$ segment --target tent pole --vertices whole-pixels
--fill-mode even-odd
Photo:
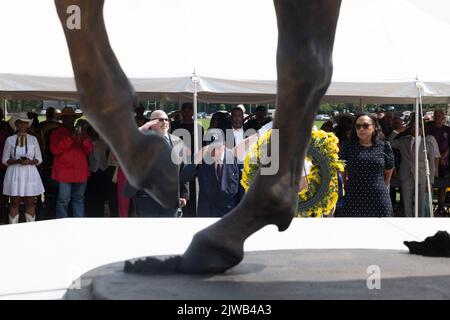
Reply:
[[[194,86],[193,101],[193,107],[194,127],[194,154],[198,152],[199,151],[198,134],[198,125],[197,104],[197,99],[198,95],[197,93],[198,87],[197,87],[199,80],[198,75],[197,77],[194,70],[194,73],[191,79],[192,82]]]
[[[421,125],[423,129],[423,134],[424,156],[425,164],[426,178],[427,188],[428,204],[429,204],[427,209],[430,210],[430,217],[434,217],[434,215],[432,205],[432,192],[430,176],[430,170],[429,165],[428,152],[426,138],[426,133],[424,129],[425,127],[423,117],[421,117]],[[423,107],[421,99],[419,101],[419,106],[421,114],[422,116],[423,111]],[[434,159],[431,160],[434,161]]]
[[[7,104],[7,99],[5,98],[3,98],[3,106],[4,120],[6,121],[8,115]]]
[[[414,153],[415,159],[415,180],[414,178],[415,184],[415,190],[414,194],[415,196],[414,201],[415,217],[418,218],[419,207],[418,202],[418,186],[419,178],[418,174],[419,158],[419,149],[420,145],[417,143],[419,134],[419,98],[416,98],[415,117],[415,155]]]
[[[434,217],[432,205],[432,192],[430,176],[429,162],[428,155],[428,151],[426,139],[426,134],[424,121],[423,116],[423,107],[421,90],[423,87],[423,82],[416,81],[416,86],[418,90],[418,97],[416,102],[418,109],[420,113],[420,117],[421,125],[423,129],[423,134],[422,136],[424,148],[424,152],[425,168],[426,178],[428,197],[428,208],[427,208],[430,212],[430,217]],[[431,160],[434,161],[434,159]]]
[[[193,101],[194,133],[194,146],[193,153],[194,155],[198,153],[199,149],[199,143],[198,139],[199,137],[198,122],[197,105],[197,101],[198,93],[197,95],[198,88],[197,86],[199,81],[199,77],[196,74],[194,69],[193,77],[192,75],[191,80],[194,86]],[[198,176],[195,180],[196,186],[195,207],[195,211],[197,211],[198,203],[199,189],[199,185]]]

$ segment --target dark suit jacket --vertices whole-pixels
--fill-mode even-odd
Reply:
[[[244,124],[244,131],[251,129],[253,129],[256,131],[258,131],[263,126],[268,123],[272,121],[272,118],[268,117],[262,122],[264,123],[259,123],[257,119],[253,119],[249,120],[245,123]]]
[[[181,172],[181,182],[193,181],[198,175],[199,183],[199,194],[197,216],[202,217],[221,217],[233,209],[239,203],[240,197],[239,189],[240,183],[240,170],[237,162],[223,165],[221,181],[218,180],[214,164],[208,164],[204,163],[197,165],[193,164],[185,165]],[[230,150],[227,149],[228,157],[232,157]]]
[[[178,210],[169,210],[163,207],[158,203],[149,195],[145,191],[136,189],[127,181],[123,189],[123,193],[126,197],[135,199],[135,203],[138,216],[143,217],[174,217]],[[189,199],[189,183],[184,183],[180,181],[180,198]],[[183,143],[182,140],[175,136],[169,134],[170,142],[172,146],[178,143]],[[182,164],[180,167],[180,173],[183,166]]]
[[[415,170],[413,155],[411,151],[411,143],[413,138],[411,135],[401,136],[400,138],[396,139],[397,134],[393,131],[388,138],[392,147],[399,150],[401,155],[400,169],[398,173],[398,179],[401,181],[405,181],[413,178],[413,174]],[[430,179],[431,183],[434,183],[435,164],[435,159],[436,151],[431,140],[435,138],[430,135],[426,137],[427,150],[428,154],[427,154],[430,172]],[[419,148],[419,184],[426,184],[426,169],[425,162],[423,137],[422,136]]]

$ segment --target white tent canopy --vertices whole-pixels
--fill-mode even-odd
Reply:
[[[276,94],[276,65],[275,60],[277,40],[276,18],[272,0],[189,0],[131,0],[127,1],[105,1],[105,18],[112,46],[122,66],[142,98],[153,99],[165,96],[175,101],[191,99],[194,88],[191,78],[194,69],[199,78],[199,100],[244,103],[273,102]],[[416,80],[423,82],[424,103],[450,103],[450,18],[446,15],[450,10],[450,2],[443,0],[343,0],[334,49],[334,75],[326,100],[340,102],[367,103],[413,103],[418,95]],[[3,48],[0,52],[0,97],[22,99],[74,99],[76,95],[69,55],[62,30],[52,0],[1,0],[0,5]]]

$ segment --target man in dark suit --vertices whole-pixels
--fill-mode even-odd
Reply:
[[[181,181],[186,182],[194,180],[198,175],[199,183],[199,194],[197,214],[198,217],[221,217],[233,209],[239,203],[239,184],[240,186],[239,173],[240,169],[232,152],[225,147],[225,136],[222,130],[218,129],[209,129],[205,135],[205,139],[210,135],[212,142],[207,146],[202,148],[195,156],[193,164],[189,164],[184,167],[181,172]]]
[[[162,206],[143,190],[138,190],[132,186],[127,182],[124,187],[123,192],[126,197],[134,199],[135,208],[138,217],[174,217],[179,216],[177,209],[167,209]],[[172,148],[184,143],[179,137],[169,134],[169,120],[167,114],[161,110],[156,110],[152,112],[149,121],[138,129],[145,134],[149,134],[151,131],[162,136]],[[179,207],[183,208],[189,198],[189,183],[180,183]],[[161,177],[155,177],[155,179],[159,179]]]
[[[438,167],[440,155],[435,138],[428,134],[425,139],[423,137],[423,131],[421,122],[419,122],[419,130],[418,141],[415,141],[415,125],[413,121],[409,127],[409,134],[404,135],[395,140],[399,132],[393,131],[388,138],[391,144],[392,148],[398,149],[401,155],[400,169],[397,175],[401,185],[404,214],[407,217],[414,217],[414,198],[415,176],[415,145],[419,142],[419,164],[418,168],[419,190],[419,216],[423,217],[427,216],[427,211],[424,204],[427,190],[427,184],[426,167],[424,149],[424,140],[426,144],[429,172],[430,170],[430,183],[433,184],[435,175],[439,177]],[[402,129],[403,132],[408,129]]]
[[[233,154],[235,155],[239,170],[239,181],[241,180],[242,176],[243,165],[245,160],[245,147],[242,143],[246,137],[244,130],[244,123],[245,107],[242,105],[236,105],[231,111],[231,122],[232,126],[233,140],[229,134],[229,137],[227,132],[227,148],[234,150],[234,148],[239,149]],[[238,201],[239,203],[245,193],[243,186],[239,183],[239,189]],[[231,144],[229,140],[231,140]]]
[[[244,125],[244,130],[246,131],[250,129],[257,131],[266,124],[273,120],[272,119],[271,117],[267,117],[267,110],[265,106],[259,105],[256,109],[255,113],[252,114],[248,116]]]
[[[179,136],[178,131],[180,129],[186,130],[190,135],[190,141],[184,141],[185,143],[190,142],[189,148],[191,156],[194,152],[194,128],[193,109],[193,105],[190,101],[182,104],[181,109],[181,119],[177,121],[173,121],[171,124],[171,130],[170,132],[174,135],[178,136],[182,139],[184,138],[183,131]],[[183,209],[183,217],[196,217],[196,184],[193,180],[189,185],[189,192],[190,190],[189,200],[186,205]],[[204,136],[204,131],[203,126],[199,123],[197,123],[199,135],[202,137]]]

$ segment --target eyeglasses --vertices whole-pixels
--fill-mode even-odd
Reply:
[[[169,122],[169,119],[167,118],[156,118],[151,120],[158,120],[160,123],[165,122]]]
[[[365,123],[363,124],[357,124],[355,125],[356,129],[356,130],[360,130],[362,128],[366,130],[371,126],[373,125],[371,124]]]

